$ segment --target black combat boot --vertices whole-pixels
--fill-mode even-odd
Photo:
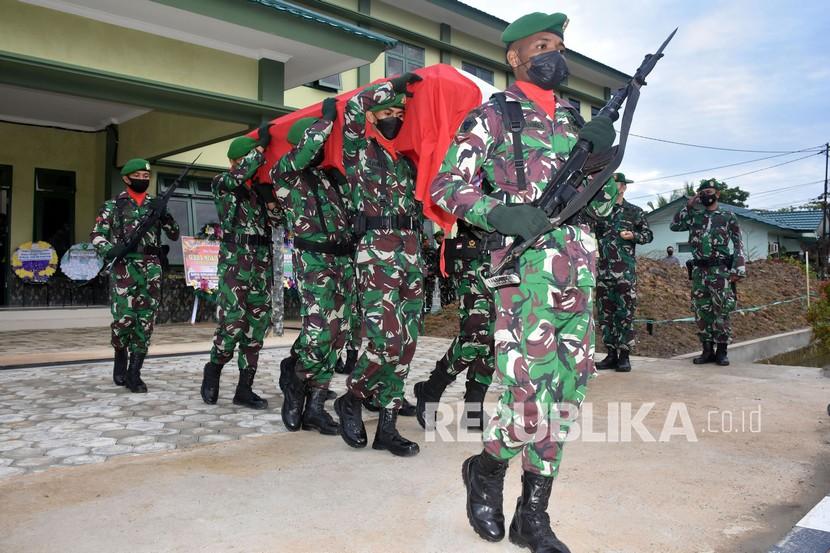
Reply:
[[[302,430],[316,430],[325,435],[335,435],[339,433],[339,425],[324,408],[328,390],[321,388],[313,388],[309,387],[307,394],[304,411],[302,415]],[[284,414],[282,419],[286,420]]]
[[[129,359],[128,349],[124,348],[125,349],[115,349],[114,352],[113,379],[114,384],[118,386],[125,386],[126,382],[126,376]]]
[[[287,376],[283,376],[281,367],[281,374],[280,379],[282,382],[281,390],[283,394],[283,401],[281,411],[282,420],[287,429],[292,432],[299,431],[303,420],[303,412],[305,404],[306,394],[306,383],[300,380],[295,372],[287,373]],[[321,401],[325,402],[325,396],[324,394]]]
[[[344,374],[352,374],[356,366],[358,358],[358,350],[352,350],[347,350],[346,361],[344,367]]]
[[[381,408],[379,414],[377,429],[372,448],[378,450],[386,450],[396,456],[407,457],[419,454],[419,448],[418,444],[407,439],[400,435],[396,427],[398,412],[393,409]]]
[[[728,345],[725,343],[718,343],[715,355],[715,362],[720,366],[728,366],[730,363],[727,354],[727,349]]]
[[[283,391],[287,383],[291,381],[295,374],[295,369],[298,358],[294,353],[293,348],[290,353],[289,357],[283,359],[280,363],[280,373],[278,381],[279,388]]]
[[[398,415],[404,417],[412,417],[416,415],[416,406],[411,404],[405,397],[403,397],[401,406],[398,411]]]
[[[547,510],[552,487],[553,479],[525,471],[522,477],[522,495],[517,501],[517,507],[509,531],[509,540],[516,545],[530,549],[534,553],[570,553],[569,548],[557,538],[550,525],[550,520]]]
[[[715,361],[715,356],[713,350],[713,343],[708,341],[703,343],[703,349],[701,355],[693,359],[693,364],[703,364],[710,363]]]
[[[256,370],[255,368],[249,368],[240,371],[239,381],[237,385],[235,394],[233,400],[233,404],[247,407],[258,410],[265,410],[268,406],[268,401],[260,397],[252,390],[252,386]]]
[[[462,476],[467,492],[466,508],[468,519],[475,532],[485,540],[494,542],[502,540],[505,534],[503,507],[503,490],[505,474],[508,466],[508,462],[497,459],[483,451],[465,460],[462,466]]]
[[[629,350],[619,350],[618,355],[616,370],[618,372],[630,372],[632,367],[630,362],[629,355],[630,354]]]
[[[616,369],[618,362],[618,354],[616,349],[612,348],[607,348],[607,353],[606,357],[602,360],[596,363],[596,370],[605,370]]]
[[[446,388],[455,380],[454,376],[450,375],[446,363],[442,357],[436,364],[427,381],[415,383],[414,392],[417,400],[416,407],[416,416],[419,423],[422,427],[426,429],[426,410],[428,404],[437,404],[440,400]],[[429,426],[434,426],[434,409]]]
[[[376,413],[380,411],[380,407],[376,403],[375,396],[370,396],[362,400],[362,407],[366,409],[367,411],[371,412]]]
[[[203,401],[207,404],[213,405],[217,403],[219,391],[220,377],[223,366],[209,361],[204,367],[203,372],[203,380],[200,391]]]
[[[334,372],[337,374],[346,374],[345,369],[345,365],[341,357],[338,355],[336,363],[334,368]]]
[[[466,389],[464,397],[464,412],[462,420],[462,424],[470,431],[479,430],[483,430],[484,426],[484,413],[483,404],[488,388],[489,387],[478,382],[473,379],[466,380]]]
[[[147,353],[141,353],[133,352],[130,357],[129,364],[127,371],[125,382],[128,389],[133,393],[147,393],[147,386],[141,379],[141,371],[146,354]]]
[[[335,400],[334,404],[335,410],[340,420],[340,435],[349,447],[362,448],[366,446],[368,441],[362,418],[361,400],[347,390],[344,395]]]

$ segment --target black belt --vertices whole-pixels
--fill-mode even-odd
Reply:
[[[130,253],[134,253],[142,255],[152,255],[159,256],[163,255],[163,250],[161,247],[153,246],[138,246]]]
[[[365,217],[366,224],[365,229],[368,230],[415,230],[419,228],[419,221],[412,217],[401,215],[393,216],[369,216]]]
[[[244,246],[269,246],[273,243],[269,236],[244,234],[242,235],[227,235],[222,238],[222,241],[229,244],[234,244]]]
[[[351,256],[355,253],[356,245],[352,242],[314,242],[298,237],[294,237],[294,246],[298,249],[313,252],[329,254],[339,256]]]

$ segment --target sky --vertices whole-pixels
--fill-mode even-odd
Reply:
[[[577,2],[541,2],[529,0],[465,0],[470,5],[510,22],[531,11],[563,11],[571,19],[565,33],[566,47],[631,75],[648,52],[654,52],[675,27],[680,28],[643,89],[631,129],[632,134],[707,146],[768,152],[735,152],[695,148],[630,137],[620,170],[636,182],[629,186],[626,199],[645,208],[660,193],[666,196],[686,183],[712,177],[750,192],[748,203],[750,208],[773,209],[800,205],[823,193],[825,173],[824,144],[830,140],[830,8],[825,1],[811,0],[788,4],[764,0],[593,0]],[[670,176],[693,171],[690,175]],[[737,163],[733,167],[713,168]]]

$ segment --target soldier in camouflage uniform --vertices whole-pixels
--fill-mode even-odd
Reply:
[[[654,239],[642,209],[624,200],[627,184],[632,182],[621,173],[615,173],[613,177],[618,188],[617,201],[609,218],[599,221],[595,227],[599,250],[597,285],[597,311],[604,345],[607,352],[606,358],[596,364],[598,370],[615,369],[619,372],[629,372],[631,368],[629,354],[634,342],[633,320],[636,307],[636,267],[635,244],[648,244]]]
[[[352,374],[357,363],[359,351],[362,343],[362,309],[358,292],[356,276],[357,270],[354,261],[352,257],[352,278],[350,282],[344,283],[343,288],[346,295],[346,316],[349,322],[348,329],[346,333],[345,343],[346,359],[344,363],[339,353],[337,363],[334,370],[339,374]]]
[[[563,38],[566,15],[534,13],[520,18],[506,28],[502,36],[516,80],[507,90],[471,112],[462,124],[431,187],[432,199],[447,211],[486,231],[499,231],[510,245],[516,236],[527,241],[548,230],[516,263],[521,284],[499,288],[494,293],[496,315],[494,336],[497,368],[506,388],[484,433],[484,451],[464,461],[463,476],[467,491],[467,514],[473,528],[482,538],[496,542],[505,536],[502,495],[508,460],[521,453],[523,470],[522,491],[510,529],[510,540],[535,552],[569,552],[568,548],[554,535],[546,512],[553,479],[557,475],[567,430],[585,396],[588,380],[595,374],[592,296],[595,284],[596,242],[589,226],[578,216],[573,222],[552,230],[544,210],[529,204],[540,196],[558,168],[562,167],[578,138],[587,141],[594,152],[604,152],[612,146],[615,135],[611,119],[599,115],[580,129],[581,119],[577,111],[553,91],[567,75]],[[584,210],[593,218],[608,217],[616,199],[617,189],[610,179]],[[480,171],[494,191],[488,195],[472,183]],[[492,263],[499,263],[506,251],[502,249],[493,252]]]
[[[403,124],[405,95],[408,83],[420,80],[417,75],[407,74],[389,81],[368,87],[348,101],[345,110],[344,133],[344,162],[347,180],[357,214],[355,227],[360,238],[357,250],[358,281],[367,340],[367,347],[347,382],[348,391],[334,402],[341,424],[341,435],[349,446],[361,448],[366,446],[367,439],[362,417],[362,401],[372,395],[380,409],[378,427],[372,447],[401,456],[416,455],[420,449],[417,444],[401,436],[396,427],[398,412],[402,404],[405,380],[415,352],[423,303],[421,246],[422,210],[415,198],[415,170],[413,164],[394,149],[392,141]]]
[[[302,329],[292,349],[292,356],[281,363],[280,385],[284,395],[282,410],[283,422],[290,431],[302,429],[333,435],[339,433],[339,426],[323,408],[340,349],[344,347],[351,320],[347,313],[347,286],[353,284],[353,259],[355,247],[350,231],[350,209],[343,200],[341,186],[343,180],[337,169],[322,170],[323,147],[330,133],[337,114],[335,98],[324,100],[322,119],[304,118],[294,123],[288,134],[288,142],[294,146],[271,170],[271,179],[275,186],[277,202],[294,234],[293,264],[302,301],[301,308]]]
[[[126,163],[120,173],[127,189],[114,199],[105,202],[97,218],[90,239],[97,252],[107,260],[115,260],[111,272],[111,309],[114,321],[111,325],[111,342],[115,352],[113,380],[117,386],[127,386],[132,393],[147,393],[147,388],[140,375],[152,334],[154,321],[160,300],[162,275],[160,230],[164,231],[170,240],[179,240],[179,226],[166,210],[156,226],[144,234],[136,248],[128,251],[126,245],[149,210],[158,210],[164,207],[159,199],[146,193],[150,177],[150,164],[144,159],[133,159]]]
[[[735,283],[746,276],[745,256],[740,227],[734,214],[720,209],[718,202],[724,184],[712,179],[699,184],[698,192],[675,216],[670,226],[672,232],[689,231],[689,238],[693,259],[687,262],[692,282],[691,306],[694,313],[703,350],[702,355],[693,359],[694,364],[716,363],[723,366],[728,365],[727,346],[731,339],[730,314],[736,307]],[[729,247],[730,240],[733,246],[731,254]]]
[[[433,298],[435,287],[436,279],[438,272],[438,251],[430,243],[426,236],[422,243],[422,254],[424,262],[424,307],[423,312],[427,313],[431,312]]]
[[[459,302],[459,332],[450,345],[446,353],[438,362],[426,381],[415,384],[414,390],[417,400],[417,418],[422,427],[426,428],[427,406],[435,406],[440,400],[446,388],[463,372],[467,372],[464,400],[466,425],[470,429],[483,430],[483,402],[494,372],[493,331],[495,312],[492,293],[483,281],[489,275],[490,253],[484,239],[478,238],[464,222],[460,220],[458,237],[445,240],[445,258],[447,271],[454,275],[458,284]]]
[[[267,127],[261,127],[258,140],[247,137],[240,137],[232,141],[227,154],[231,164],[230,170],[213,177],[212,188],[223,237],[220,247],[218,269],[219,283],[217,300],[220,318],[214,338],[209,362],[205,365],[201,393],[203,400],[208,404],[215,404],[218,398],[221,369],[232,359],[237,343],[239,347],[238,361],[239,377],[233,403],[255,409],[265,409],[269,403],[251,390],[258,364],[259,353],[271,320],[271,288],[273,275],[271,229],[279,216],[273,196],[273,186],[269,183],[254,183],[250,180],[264,161],[263,150],[271,139]]]
[[[438,255],[436,255],[436,263],[435,270],[439,287],[440,303],[441,307],[443,308],[453,303],[456,299],[456,291],[455,286],[454,275],[451,271],[446,275],[442,274],[438,266]],[[438,230],[435,234],[437,252],[440,252],[445,238],[443,231]]]

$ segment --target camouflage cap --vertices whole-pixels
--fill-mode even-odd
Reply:
[[[725,189],[726,185],[720,182],[715,179],[708,179],[701,182],[696,190],[699,192],[705,189],[709,188],[713,188],[717,191],[721,191]]]
[[[617,172],[619,173],[613,173],[613,177],[615,181],[615,182],[619,183],[630,184],[628,183],[633,183],[635,181],[627,179],[624,173]]]
[[[125,176],[138,171],[150,171],[150,165],[148,161],[144,159],[139,158],[135,158],[127,161],[121,170],[120,175]]]
[[[546,14],[541,12],[535,12],[523,16],[517,19],[506,28],[502,34],[501,38],[504,43],[508,45],[516,41],[527,37],[539,32],[549,32],[555,34],[564,40],[564,31],[566,28],[569,20],[565,14],[561,13]]]
[[[297,120],[291,127],[287,135],[287,141],[292,145],[296,145],[298,144],[309,127],[318,121],[318,119],[311,117],[306,117]]]
[[[368,110],[374,112],[386,109],[395,108],[405,109],[406,96],[402,92],[393,98],[386,102],[377,104]]]
[[[244,157],[257,145],[257,141],[253,138],[246,136],[242,136],[233,140],[228,148],[227,155],[229,159],[234,160]]]

